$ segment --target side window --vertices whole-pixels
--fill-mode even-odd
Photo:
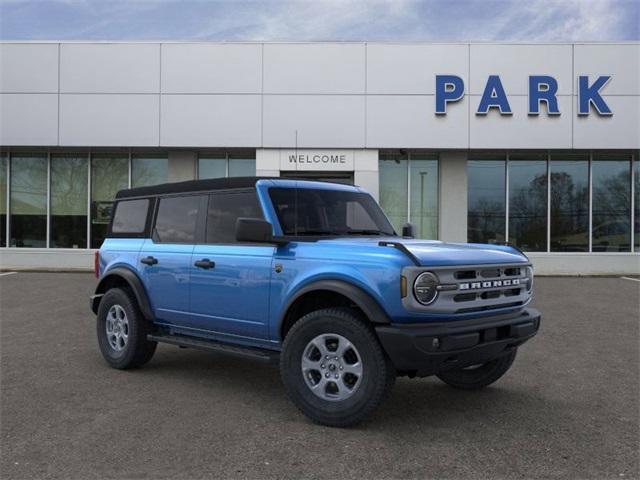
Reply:
[[[255,191],[248,191],[246,192],[232,192],[218,193],[210,195],[207,219],[206,236],[207,243],[223,243],[227,244],[236,243],[235,234],[236,219],[240,217],[255,218],[263,218],[262,210]]]
[[[127,200],[117,202],[111,230],[113,233],[122,234],[126,233],[137,234],[144,233],[146,224],[147,214],[149,206],[149,199],[139,199],[137,200]]]
[[[195,243],[195,238],[200,196],[186,196],[182,197],[171,197],[161,198],[159,202],[154,231],[154,239],[161,243]]]

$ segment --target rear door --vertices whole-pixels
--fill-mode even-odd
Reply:
[[[157,200],[156,209],[151,238],[145,240],[139,256],[140,270],[157,322],[182,326],[189,324],[189,278],[191,267],[191,258],[195,244],[198,238],[198,214],[206,209],[206,195],[178,195],[163,197]]]
[[[222,337],[268,340],[268,317],[270,284],[274,246],[262,244],[240,244],[235,239],[235,226],[237,217],[264,218],[255,189],[246,190],[222,191],[210,194],[208,201],[205,242],[195,246],[191,261],[191,317],[192,327],[208,331]]]

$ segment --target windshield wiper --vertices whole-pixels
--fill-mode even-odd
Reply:
[[[346,234],[352,235],[390,235],[386,233],[379,230],[369,229],[361,229],[359,230],[354,229],[343,232]]]
[[[385,235],[383,236],[390,235],[381,231],[372,229],[371,230],[363,229],[355,229],[351,230],[342,230],[338,231],[326,230],[310,230],[298,231],[296,235],[315,235],[320,236],[324,235],[333,236],[360,235],[374,235],[378,236]]]

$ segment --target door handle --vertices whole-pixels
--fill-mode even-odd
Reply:
[[[194,263],[195,267],[206,269],[210,269],[215,267],[215,262],[211,261],[208,259],[203,259],[195,262]]]
[[[142,259],[141,258],[141,263],[151,266],[152,265],[154,265],[158,263],[158,261],[155,257],[151,256],[148,256]]]

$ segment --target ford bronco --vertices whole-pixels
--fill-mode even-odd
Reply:
[[[191,181],[122,190],[117,195],[107,237],[96,256],[95,267],[99,282],[90,302],[97,319],[97,334],[100,350],[110,366],[120,369],[140,367],[152,358],[158,342],[246,357],[259,361],[278,361],[284,386],[293,403],[312,420],[330,426],[351,426],[369,415],[389,393],[397,376],[422,377],[433,375],[455,388],[478,389],[494,383],[510,369],[519,347],[538,332],[541,314],[530,307],[534,272],[524,253],[511,246],[449,243],[411,238],[410,224],[398,235],[372,196],[360,187],[321,182],[250,177]]]

